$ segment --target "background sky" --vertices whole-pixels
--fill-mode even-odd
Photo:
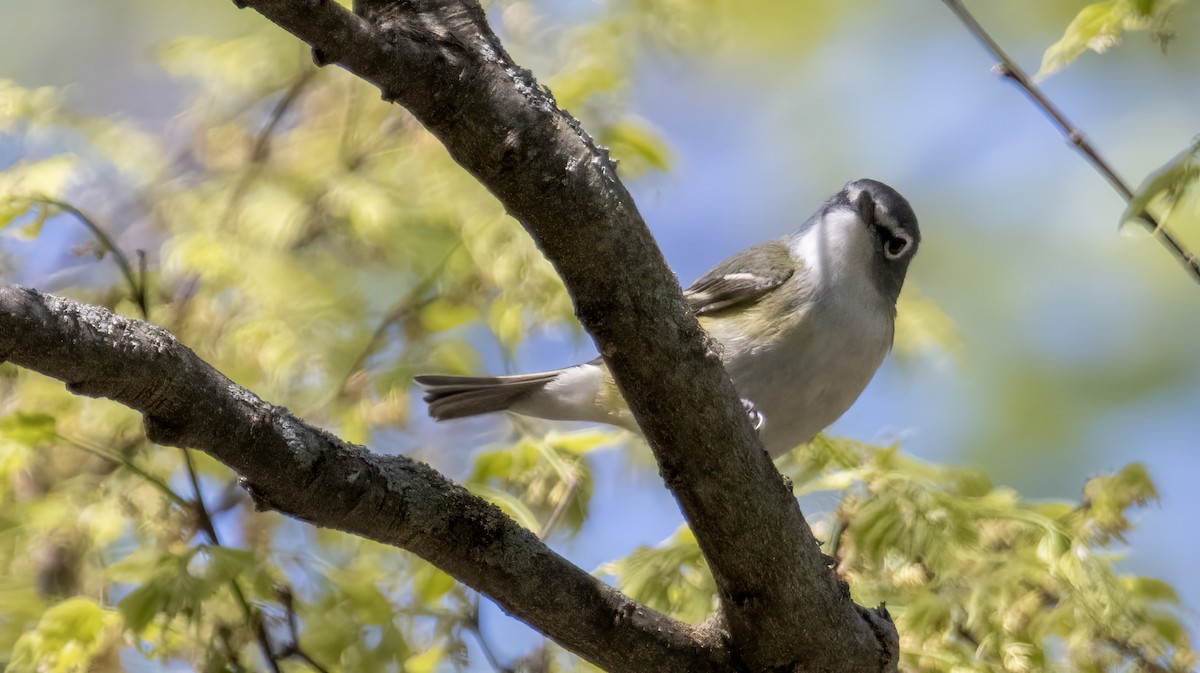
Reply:
[[[904,450],[923,459],[980,467],[1029,498],[1077,498],[1086,479],[1136,460],[1147,464],[1163,499],[1139,513],[1141,528],[1130,537],[1124,568],[1172,582],[1188,606],[1200,606],[1200,538],[1194,521],[1200,510],[1200,339],[1200,290],[1159,245],[1140,233],[1117,234],[1124,203],[1017,90],[989,72],[992,62],[940,2],[812,2],[818,13],[837,12],[820,24],[820,40],[800,30],[791,49],[752,49],[748,44],[699,55],[647,50],[637,70],[632,108],[666,139],[673,153],[673,170],[636,181],[630,188],[673,268],[685,285],[732,252],[791,230],[846,181],[866,176],[887,182],[907,196],[921,220],[924,243],[908,277],[954,320],[962,337],[960,353],[890,359],[857,404],[830,431],[869,441],[902,438]],[[154,66],[152,46],[171,35],[208,33],[231,34],[259,25],[259,17],[216,2],[160,3],[0,0],[0,74],[24,85],[69,85],[69,99],[78,110],[137,118],[150,128],[165,124],[176,111],[178,91]],[[1144,34],[1133,35],[1103,57],[1090,53],[1046,82],[1046,89],[1126,178],[1134,185],[1185,147],[1200,130],[1200,3],[1188,3],[1173,21],[1178,35],[1165,56]],[[627,458],[616,452],[597,455],[594,515],[580,535],[559,549],[587,569],[669,536],[682,521],[674,502],[656,478],[629,470]],[[1005,3],[972,3],[971,9],[1018,61],[1032,71],[1082,3],[1011,0]],[[591,345],[561,334],[543,334],[521,349],[516,366],[528,370],[563,366],[592,356]],[[535,640],[492,608],[483,617],[504,654],[517,656]],[[458,430],[485,440],[494,426],[485,420]],[[27,281],[53,291],[52,268]],[[566,11],[589,12],[583,3],[563,3]],[[1200,621],[1190,610],[1194,634]]]

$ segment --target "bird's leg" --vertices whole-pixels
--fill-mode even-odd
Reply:
[[[741,401],[754,430],[761,435],[761,431],[765,424],[765,417],[757,408],[753,402],[748,399],[743,398]]]

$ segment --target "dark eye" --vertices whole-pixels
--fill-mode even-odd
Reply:
[[[885,252],[889,258],[895,258],[901,256],[907,249],[910,243],[907,239],[899,237],[892,237],[885,242]]]

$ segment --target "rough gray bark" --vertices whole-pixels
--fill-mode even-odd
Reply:
[[[148,438],[160,444],[201,449],[235,470],[259,503],[313,524],[334,528],[414,552],[494,600],[507,611],[601,667],[615,671],[729,671],[729,657],[716,634],[678,622],[637,603],[567,561],[494,506],[454,484],[427,465],[399,456],[379,456],[309,425],[233,383],[160,328],[94,307],[20,287],[0,287],[0,358],[63,381],[74,394],[110,398],[142,413]]]
[[[856,606],[821,554],[792,493],[758,443],[716,351],[718,347],[700,328],[609,158],[533,77],[510,60],[475,0],[359,0],[354,15],[330,0],[237,0],[312,45],[317,63],[336,63],[380,88],[385,99],[403,105],[444,143],[451,155],[482,182],[529,231],[563,278],[575,302],[578,317],[597,343],[652,447],[663,475],[698,539],[719,588],[723,618],[711,622],[718,635],[669,621],[600,586],[551,552],[531,546],[532,536],[422,465],[370,455],[309,427],[230,384],[193,356],[176,365],[168,382],[181,396],[162,397],[159,371],[122,365],[167,347],[164,333],[14,290],[5,291],[4,324],[18,308],[29,324],[56,325],[40,333],[41,344],[0,326],[0,356],[64,379],[81,393],[110,396],[147,413],[147,430],[156,441],[202,447],[244,475],[271,506],[308,520],[379,538],[416,551],[570,649],[607,669],[626,671],[737,669],[841,672],[895,670],[899,638],[886,612]],[[95,320],[94,343],[78,344],[70,370],[46,355],[48,342],[72,338]],[[202,388],[189,387],[192,376],[209,380]]]

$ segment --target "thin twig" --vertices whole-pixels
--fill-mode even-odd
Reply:
[[[270,141],[286,113],[295,103],[319,71],[314,69],[305,72],[296,79],[273,108],[267,122],[256,136],[251,148],[248,165],[233,188],[219,221],[224,226],[228,225],[234,212],[260,173],[262,166],[270,156]]]
[[[262,615],[252,607],[236,579],[231,579],[229,583],[232,592],[245,618],[255,635],[265,658],[273,673],[280,673],[280,667],[270,642]],[[205,505],[193,456],[189,450],[181,448],[185,460],[188,476],[194,491],[193,505],[201,526],[214,546],[223,546],[211,517]]]
[[[286,621],[291,642],[282,654],[286,657],[294,657],[303,661],[319,673],[329,673],[328,669],[320,664],[300,646],[298,619],[294,602],[294,593],[289,585],[281,584],[277,586],[277,594],[286,611]]]
[[[580,481],[576,475],[572,474],[568,482],[568,487],[567,491],[554,508],[543,527],[540,536],[541,541],[546,541],[561,521],[565,513],[567,508],[571,503]]]
[[[100,243],[103,249],[111,253],[130,289],[131,297],[138,307],[144,319],[148,319],[148,309],[144,283],[140,282],[128,258],[115,244],[104,229],[94,220],[77,207],[65,201],[45,196],[39,196],[32,199],[33,202],[51,206],[71,215],[86,227]],[[144,261],[141,265],[144,279]]]
[[[834,526],[831,532],[829,556],[834,560],[834,571],[837,572],[842,563],[841,552],[844,537],[848,531],[850,522],[849,515],[839,508]]]
[[[513,673],[515,668],[501,663],[482,631],[480,619],[480,596],[476,592],[471,603],[471,612],[467,615],[465,625],[475,636],[485,657],[492,668],[498,673]],[[556,505],[543,526],[539,537],[543,542],[550,536],[560,523],[567,508],[580,484],[580,480],[576,476],[569,479],[567,491]]]
[[[1115,636],[1106,637],[1106,642],[1119,653],[1135,661],[1139,670],[1151,673],[1173,673],[1186,672],[1187,668],[1164,665],[1154,659],[1142,648]]]
[[[333,389],[334,395],[343,394],[353,375],[364,368],[367,360],[379,346],[390,327],[433,301],[433,297],[425,296],[441,276],[442,271],[452,256],[463,245],[460,239],[447,252],[437,265],[391,307],[374,331],[338,384]]]
[[[286,113],[294,104],[314,77],[318,74],[319,70],[312,69],[307,71],[295,80],[283,97],[278,101],[269,118],[268,122],[259,133],[252,148],[251,161],[255,163],[260,163],[268,157],[270,140],[279,124]]]
[[[164,482],[141,468],[123,455],[111,453],[101,448],[91,445],[83,440],[59,434],[59,438],[68,444],[86,452],[117,464],[141,477],[168,497],[172,502],[181,507],[194,509],[200,520],[201,527],[214,546],[222,546],[214,525],[201,497],[199,482],[192,457],[188,450],[183,450],[190,480],[195,493],[195,501],[190,501],[181,495]],[[245,616],[258,636],[262,648],[273,670],[278,672],[279,668],[271,649],[260,617],[254,612],[236,580],[230,580],[231,589]],[[322,668],[320,673],[329,673]]]
[[[480,617],[480,595],[476,593],[472,602],[472,608],[465,625],[469,631],[474,634],[482,652],[490,665],[496,673],[514,673],[515,669],[500,662],[482,631]]]
[[[1080,128],[1070,121],[1062,111],[1011,57],[1000,46],[975,18],[960,0],[941,0],[991,55],[999,61],[994,71],[1014,82],[1059,130],[1068,141],[1106,180],[1127,203],[1133,200],[1135,192],[1094,147]],[[1160,241],[1185,268],[1196,281],[1200,282],[1200,257],[1185,248],[1172,234],[1165,230],[1154,216],[1144,210],[1135,215],[1156,239]]]
[[[69,445],[113,463],[117,464],[142,478],[161,492],[176,505],[186,508],[192,503],[175,491],[165,482],[138,466],[128,458],[118,453],[111,453],[107,450],[90,444],[84,440],[60,434],[56,437]]]

